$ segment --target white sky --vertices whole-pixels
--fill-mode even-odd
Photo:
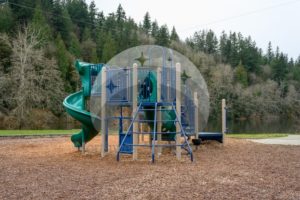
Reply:
[[[150,12],[151,20],[157,19],[159,25],[166,24],[171,28],[174,25],[181,39],[192,36],[195,31],[203,29],[211,29],[219,35],[224,29],[226,32],[233,31],[240,32],[245,36],[250,35],[257,43],[257,45],[265,51],[266,50],[268,41],[271,41],[274,49],[279,46],[281,51],[288,53],[289,57],[297,58],[300,54],[300,0],[183,0],[147,0],[95,0],[98,9],[104,12],[106,16],[109,12],[115,12],[120,3],[126,12],[126,15],[131,17],[137,22],[141,22],[146,12]],[[88,4],[92,0],[86,0]]]

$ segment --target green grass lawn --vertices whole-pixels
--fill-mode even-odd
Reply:
[[[248,139],[262,139],[271,138],[284,137],[288,136],[288,134],[282,133],[254,133],[252,134],[226,134],[226,136],[231,138]]]
[[[0,130],[0,136],[39,136],[56,135],[70,135],[76,133],[80,131],[79,129],[73,129],[71,130]]]
[[[3,136],[43,136],[60,135],[71,135],[80,131],[80,129],[72,129],[70,130],[0,130],[0,137]],[[109,134],[114,134],[112,135],[118,134],[118,131],[114,130],[109,130]]]
[[[69,130],[0,130],[0,136],[41,136],[60,135],[71,135],[80,131],[79,129],[73,129]],[[284,137],[288,135],[289,134],[279,133],[257,133],[259,134],[253,133],[255,134],[227,134],[226,136],[231,138],[250,139],[262,139],[269,138]],[[116,134],[119,133],[115,130],[111,130],[110,129],[109,134]]]

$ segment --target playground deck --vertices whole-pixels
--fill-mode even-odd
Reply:
[[[140,199],[266,199],[300,199],[300,158],[300,146],[269,145],[259,144],[250,141],[227,138],[225,147],[215,141],[203,145],[194,154],[195,162],[191,163],[186,155],[179,163],[169,152],[159,158],[154,165],[150,163],[151,158],[149,153],[140,153],[138,161],[131,162],[132,156],[124,156],[120,162],[116,162],[114,152],[103,158],[99,157],[100,147],[100,136],[87,145],[85,157],[74,149],[68,137],[57,137],[53,138],[42,138],[22,139],[0,138],[0,199]],[[109,136],[110,144],[117,144],[117,136]],[[148,151],[144,147],[141,151]]]

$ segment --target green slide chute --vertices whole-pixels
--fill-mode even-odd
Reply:
[[[79,73],[82,84],[82,90],[73,94],[72,94],[65,98],[63,105],[70,116],[82,123],[82,129],[79,133],[72,135],[71,139],[75,147],[81,147],[83,138],[85,142],[88,142],[94,138],[98,133],[99,127],[94,126],[100,124],[100,120],[99,117],[93,115],[85,109],[86,103],[86,98],[90,96],[92,87],[91,80],[91,76],[94,72],[96,76],[100,72],[103,66],[102,64],[98,65],[91,64],[89,63],[81,62],[77,60],[75,63],[76,68]]]
[[[94,116],[92,117],[91,113],[86,111],[82,109],[83,101],[83,95],[82,91],[69,95],[64,101],[63,104],[66,109],[67,113],[82,124],[82,129],[79,133],[72,135],[71,140],[73,143],[75,147],[81,147],[82,145],[82,140],[83,138],[85,142],[88,142],[94,138],[98,133],[98,132],[94,126],[94,124],[99,124],[100,120],[98,117]],[[98,122],[94,123],[96,119]]]

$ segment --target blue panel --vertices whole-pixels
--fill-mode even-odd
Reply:
[[[161,90],[161,94],[162,94],[161,98],[163,102],[174,102],[176,97],[176,68],[171,66],[172,67],[168,67],[164,66],[162,69],[162,78],[161,83],[162,81]]]
[[[99,84],[95,84],[96,79],[97,79],[98,75],[101,71],[102,68],[104,64],[93,64],[95,65],[90,65],[90,80],[91,96],[100,96],[101,94],[101,85]],[[99,81],[100,81],[102,80],[97,80]]]
[[[131,154],[133,153],[133,148],[132,143],[133,145],[133,139],[132,134],[128,134],[125,140],[123,145],[120,150],[120,153],[124,153]],[[119,146],[121,145],[121,141],[122,143],[124,136],[125,138],[126,133],[120,133],[119,136]],[[130,144],[130,146],[125,145],[127,144]]]
[[[110,102],[126,102],[130,101],[130,95],[129,91],[131,86],[127,84],[129,84],[131,79],[130,77],[129,70],[123,70],[126,68],[121,68],[117,69],[111,69],[107,71],[107,80],[106,87],[107,93],[106,91],[107,97],[107,101]]]

